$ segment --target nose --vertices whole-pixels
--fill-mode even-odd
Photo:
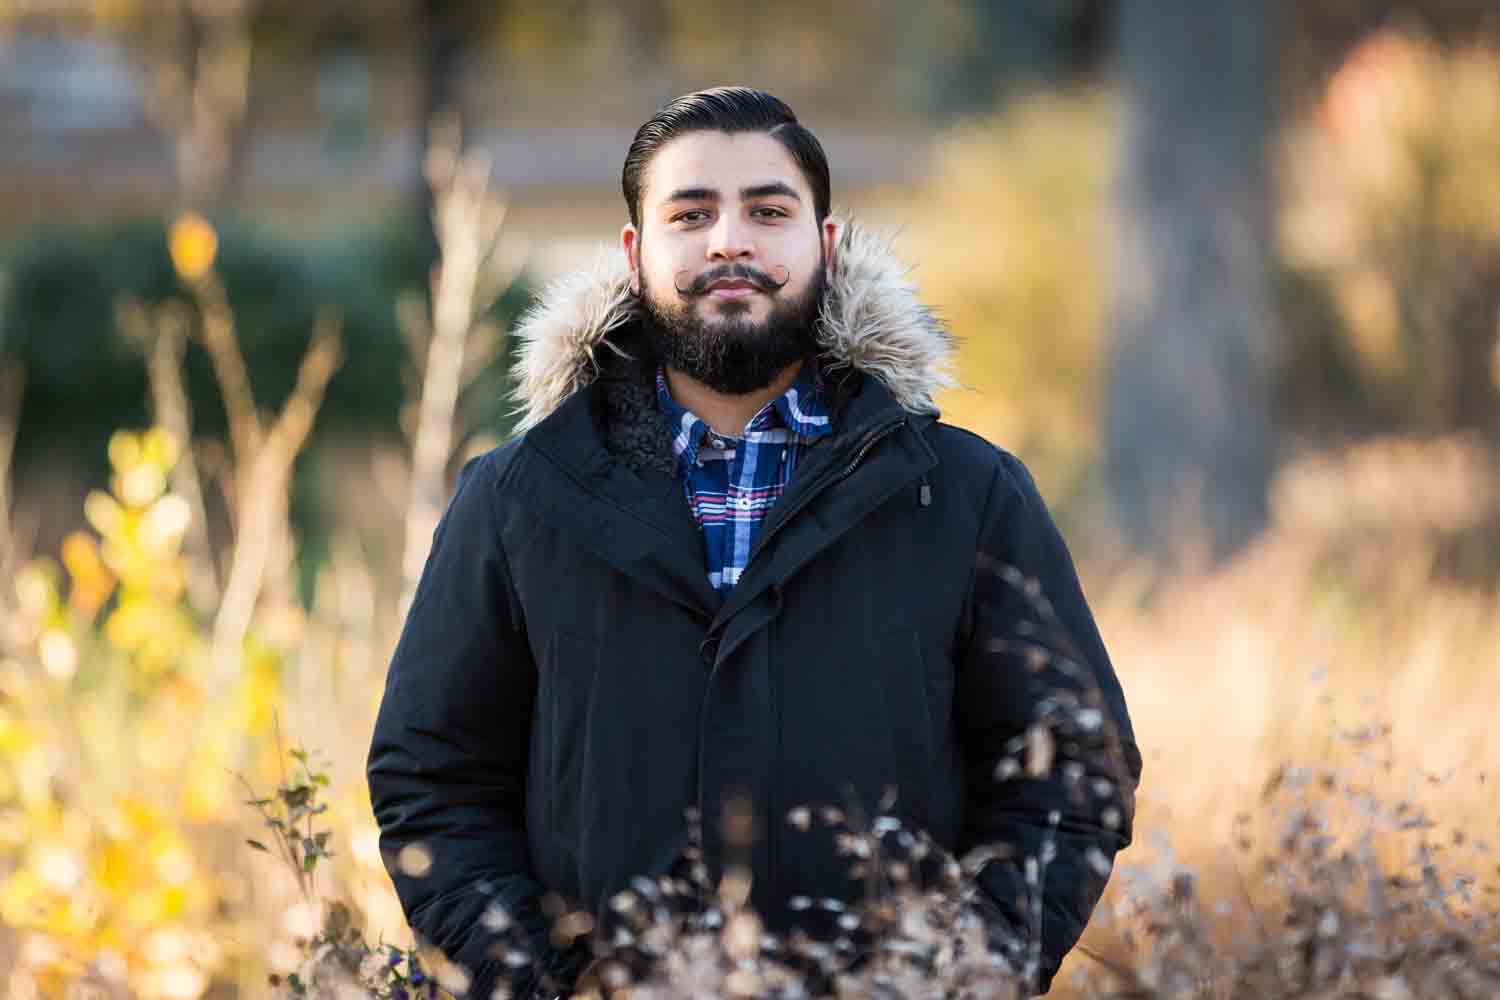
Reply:
[[[754,256],[754,248],[737,220],[731,213],[724,213],[712,231],[707,249],[707,256],[710,261],[721,262],[732,262],[745,260]]]

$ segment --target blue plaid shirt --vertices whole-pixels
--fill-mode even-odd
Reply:
[[[657,395],[659,406],[671,432],[689,504],[706,542],[708,579],[718,592],[727,596],[742,575],[765,518],[787,486],[803,452],[812,441],[833,431],[815,363],[807,362],[787,391],[760,409],[737,438],[715,433],[705,422],[671,398],[664,368],[657,366]]]

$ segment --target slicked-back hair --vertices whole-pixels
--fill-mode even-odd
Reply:
[[[632,224],[640,227],[640,199],[646,170],[657,151],[670,140],[691,132],[718,131],[729,133],[763,132],[784,145],[813,191],[815,218],[820,225],[830,212],[831,186],[827,157],[818,139],[801,123],[788,105],[767,92],[745,87],[730,86],[709,89],[681,96],[669,102],[638,129],[626,155],[622,173],[622,188]]]

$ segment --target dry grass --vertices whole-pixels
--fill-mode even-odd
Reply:
[[[1452,573],[1495,517],[1497,472],[1486,452],[1469,440],[1386,441],[1293,463],[1278,482],[1274,530],[1230,565],[1161,578],[1127,562],[1089,581],[1093,605],[1124,681],[1147,768],[1138,803],[1137,845],[1123,855],[1094,925],[1059,977],[1052,995],[1067,997],[1458,997],[1494,995],[1493,935],[1496,794],[1485,770],[1497,751],[1489,715],[1500,697],[1500,598]],[[199,978],[130,975],[137,996],[197,995],[211,984],[248,996],[264,992],[267,973],[303,969],[311,982],[310,957],[355,956],[373,976],[370,952],[319,945],[319,929],[350,914],[365,943],[409,941],[378,856],[360,768],[390,637],[382,627],[396,598],[350,539],[320,575],[313,604],[283,659],[283,683],[259,695],[276,700],[289,739],[309,742],[328,760],[330,858],[319,866],[315,900],[299,902],[298,881],[242,843],[258,833],[255,815],[232,800],[200,807],[197,821],[165,827],[190,852],[218,944],[192,966]],[[976,948],[982,935],[959,904],[965,883],[959,878],[935,895],[901,895],[881,919],[895,948],[887,962],[825,977],[847,996],[927,996],[932,987],[967,983],[968,995],[1009,996],[1015,981]],[[674,908],[669,922],[646,920],[638,939],[667,955],[636,997],[765,992],[785,971],[772,955],[744,963],[750,917],[736,876],[703,890],[708,906]],[[62,995],[61,977],[25,979],[23,963],[47,958],[46,935],[14,926],[0,935],[12,964],[10,996]],[[148,973],[150,956],[208,947],[199,930],[169,920],[124,945]],[[83,960],[74,972],[106,987],[122,967],[120,946],[76,934],[56,946]],[[62,808],[93,813],[101,790],[133,787],[129,769],[100,784],[74,764],[49,779],[75,790]],[[111,736],[126,755],[151,749],[150,775],[170,773],[169,760],[196,752],[157,730],[149,744]],[[104,709],[78,690],[73,721],[50,731],[92,745],[85,723]],[[11,662],[4,705],[13,723],[30,687],[18,684]],[[260,754],[259,787],[276,782],[274,763]],[[155,697],[181,699],[181,679]],[[271,745],[263,730],[250,727],[244,738]],[[1383,909],[1369,887],[1383,885]]]
[[[1455,836],[1473,849],[1496,836],[1497,790],[1488,770],[1500,749],[1491,720],[1500,692],[1500,601],[1494,589],[1449,577],[1455,547],[1494,544],[1493,523],[1500,496],[1493,460],[1475,441],[1460,438],[1428,442],[1381,440],[1337,456],[1316,456],[1290,466],[1277,484],[1274,530],[1225,568],[1159,580],[1123,571],[1092,589],[1095,609],[1124,681],[1146,765],[1138,809],[1139,844],[1121,858],[1127,868],[1179,867],[1196,872],[1200,895],[1230,902],[1232,913],[1208,912],[1207,931],[1225,941],[1247,932],[1247,897],[1274,913],[1286,894],[1256,873],[1265,859],[1276,857],[1285,816],[1274,816],[1265,790],[1293,764],[1332,774],[1340,788],[1356,787],[1393,809],[1401,802],[1434,818],[1438,855],[1452,854]],[[1349,794],[1318,794],[1315,787],[1307,795],[1334,835],[1349,838],[1371,825]],[[1394,837],[1374,854],[1391,871],[1411,871],[1413,845]],[[1097,926],[1085,941],[1113,956],[1123,955],[1122,927]],[[1453,863],[1477,875],[1482,887],[1500,884],[1494,857],[1471,856]],[[1127,906],[1129,878],[1117,878],[1102,910]],[[1076,954],[1069,964],[1077,970],[1089,961]]]

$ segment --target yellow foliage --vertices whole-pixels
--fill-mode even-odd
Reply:
[[[170,254],[174,265],[180,275],[189,280],[197,280],[207,274],[212,268],[218,247],[218,236],[211,224],[198,213],[186,212],[173,222],[168,235]]]
[[[72,582],[70,602],[75,610],[86,620],[91,621],[114,590],[116,579],[104,564],[97,543],[87,534],[81,531],[70,534],[64,541],[61,554],[62,561]]]
[[[907,254],[923,263],[915,274],[924,295],[959,338],[958,370],[965,387],[941,400],[946,417],[1024,455],[1055,495],[1072,493],[1095,458],[1097,434],[1094,407],[1104,329],[1104,276],[1109,248],[1106,226],[1114,124],[1112,101],[1104,91],[1082,90],[1063,94],[1041,94],[1017,100],[1001,115],[952,130],[938,147],[931,178],[919,194],[901,241]]]
[[[239,685],[208,692],[197,678],[205,666],[209,622],[196,619],[184,598],[183,544],[190,510],[167,486],[179,447],[168,433],[117,433],[110,442],[111,492],[91,494],[84,511],[97,536],[76,532],[62,544],[61,566],[41,560],[24,567],[15,584],[29,656],[0,663],[0,918],[5,925],[27,934],[22,973],[41,996],[61,996],[67,983],[88,971],[114,970],[138,996],[192,997],[205,991],[227,956],[216,940],[226,934],[217,873],[205,866],[199,830],[236,822],[241,808],[233,776],[251,739],[266,734],[280,690],[280,655],[269,646],[255,646]]]
[[[1495,346],[1493,289],[1500,253],[1500,48],[1480,43],[1445,45],[1415,33],[1386,28],[1362,42],[1330,78],[1312,115],[1286,129],[1281,160],[1284,200],[1278,214],[1280,253],[1293,268],[1327,285],[1339,326],[1334,336],[1347,344],[1363,392],[1409,424],[1431,432],[1482,424],[1487,419],[1484,402],[1467,387],[1474,374],[1500,362]],[[1500,388],[1500,367],[1489,383]],[[1319,335],[1317,330],[1300,330],[1302,338]]]
[[[1387,29],[1364,41],[1333,75],[1324,91],[1316,122],[1348,192],[1347,200],[1404,211],[1420,200],[1430,200],[1434,220],[1444,229],[1500,236],[1500,190],[1494,181],[1500,166],[1500,52],[1477,43],[1450,50],[1418,35]]]

